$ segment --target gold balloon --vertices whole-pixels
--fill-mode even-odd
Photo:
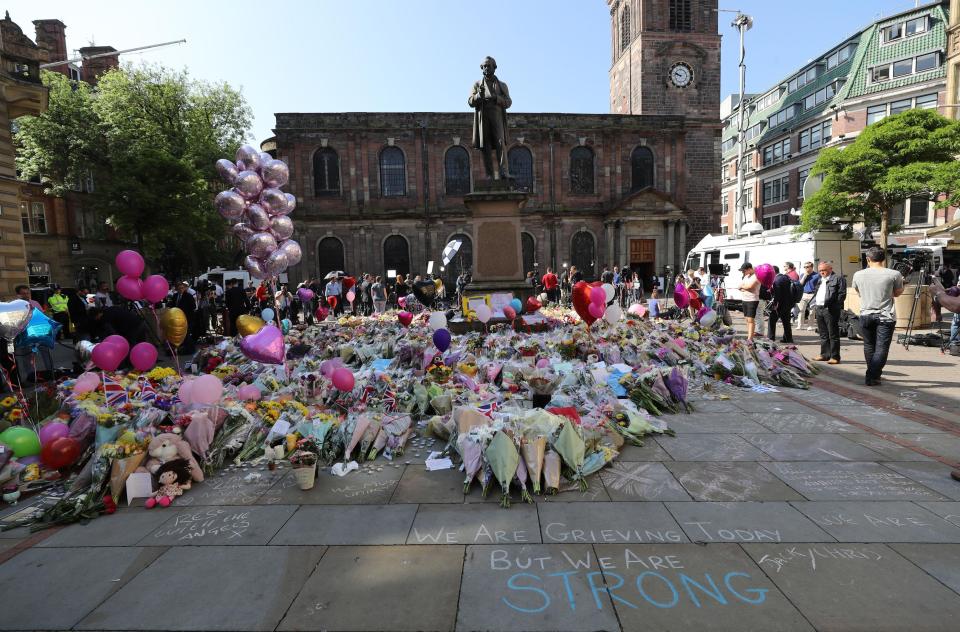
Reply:
[[[436,286],[437,292],[441,290],[443,286],[443,284],[442,280],[438,278],[434,280],[435,288]]]
[[[187,335],[188,325],[185,313],[179,308],[174,307],[168,309],[162,310],[159,316],[160,326],[164,339],[171,343],[173,346],[178,347],[182,344]]]
[[[260,331],[266,324],[262,318],[251,315],[240,315],[236,321],[237,333],[241,336],[246,336],[254,334]]]

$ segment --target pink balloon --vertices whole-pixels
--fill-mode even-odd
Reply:
[[[252,203],[246,208],[245,223],[256,231],[264,231],[271,227],[270,218],[265,209],[260,204]]]
[[[192,396],[192,391],[195,379],[191,378],[187,378],[182,381],[178,391],[177,396],[183,404],[189,404],[193,403]]]
[[[235,189],[245,200],[255,200],[260,196],[263,186],[261,178],[255,171],[245,170],[238,174],[234,184]]]
[[[122,336],[116,334],[106,337],[103,341],[103,343],[114,345],[121,349],[124,358],[129,353],[130,349],[129,342]]]
[[[596,319],[602,318],[605,312],[605,307],[604,305],[591,302],[588,307],[588,310],[591,316],[592,316]]]
[[[590,298],[592,303],[597,304],[606,304],[606,293],[602,287],[592,287],[590,290]]]
[[[508,305],[503,308],[503,312],[506,318],[510,320],[514,320],[516,318],[517,314],[514,308]]]
[[[100,376],[95,373],[89,372],[85,372],[78,377],[74,385],[73,390],[75,393],[79,394],[95,391],[100,382]]]
[[[296,265],[301,261],[302,253],[299,243],[291,239],[287,239],[279,244],[278,249],[283,251],[287,255],[288,265],[292,266]]]
[[[142,282],[143,297],[151,303],[161,302],[165,299],[169,291],[169,285],[165,277],[161,275],[151,275]]]
[[[344,367],[343,361],[339,358],[334,358],[332,359],[325,360],[321,363],[320,368],[321,374],[325,377],[330,378],[336,369]]]
[[[124,276],[117,280],[116,287],[117,291],[125,298],[132,301],[138,301],[144,298],[142,283],[139,277],[133,276]]]
[[[244,385],[237,390],[237,397],[242,401],[258,401],[262,396],[260,389],[254,385]]]
[[[244,144],[239,147],[235,155],[235,159],[237,163],[243,163],[245,169],[249,169],[253,170],[258,169],[261,165],[261,155],[259,150],[252,146],[247,144]]]
[[[647,313],[647,309],[642,305],[638,303],[633,303],[628,309],[628,313],[641,318]]]
[[[332,373],[331,380],[336,388],[341,391],[348,392],[353,390],[355,383],[355,378],[352,372],[346,368],[338,368]]]
[[[246,206],[246,200],[237,192],[233,190],[223,191],[217,195],[214,201],[214,206],[223,218],[232,221],[239,220]]]
[[[219,401],[223,392],[223,386],[221,380],[212,374],[206,374],[199,377],[194,381],[191,393],[191,398],[193,403],[209,405],[213,405]]]
[[[351,290],[347,292],[347,300],[352,304],[355,300],[356,296],[355,291]]]
[[[252,255],[247,255],[244,260],[244,266],[253,277],[259,279],[267,278],[269,275],[264,269],[262,260]]]
[[[485,304],[480,304],[475,308],[475,312],[478,320],[482,323],[486,324],[492,316],[492,311],[489,306]]]
[[[271,218],[269,226],[275,237],[279,241],[285,240],[289,238],[293,235],[294,229],[292,220],[288,217],[283,215],[277,215]]]
[[[241,350],[247,358],[259,362],[271,364],[282,364],[285,357],[285,347],[281,330],[271,324],[262,327],[257,333],[241,338],[240,345]]]
[[[143,272],[145,265],[144,259],[138,252],[131,250],[124,250],[117,254],[115,260],[116,266],[123,275],[135,277],[139,277]]]
[[[271,215],[283,215],[288,205],[286,195],[280,190],[276,188],[265,188],[261,194],[260,199],[260,203],[267,212]]]
[[[265,231],[255,233],[244,243],[248,254],[257,259],[264,259],[277,249],[277,243],[273,236]]]
[[[289,169],[286,163],[281,160],[270,159],[261,166],[261,175],[264,181],[267,186],[277,188],[281,187],[287,183],[289,179]]]
[[[216,163],[216,169],[222,180],[224,180],[228,185],[232,185],[238,173],[238,169],[234,163],[226,159],[219,159]]]
[[[50,422],[41,427],[38,433],[41,445],[45,445],[60,437],[67,436],[69,435],[69,427],[65,424],[61,422]]]
[[[263,264],[263,268],[268,276],[276,276],[283,272],[289,265],[286,253],[279,249],[277,249],[270,253],[264,261]]]
[[[766,263],[756,266],[754,271],[757,278],[763,286],[768,289],[772,288],[773,283],[776,275],[775,271],[772,265]]]
[[[130,359],[133,366],[137,371],[143,372],[148,371],[155,366],[158,356],[157,349],[151,344],[147,342],[141,342],[133,346],[130,352]]]
[[[546,358],[541,358],[541,359],[537,361],[536,366],[539,368],[545,368],[550,366],[550,360]]]
[[[676,306],[682,309],[687,307],[689,304],[689,296],[686,287],[680,283],[676,283],[674,290],[674,302]]]
[[[290,214],[296,207],[296,196],[290,193],[284,193],[287,203],[286,207],[282,213],[286,215]]]
[[[232,227],[232,231],[235,237],[237,237],[240,241],[245,242],[249,237],[253,235],[255,231],[248,224],[240,222],[236,224]]]
[[[413,314],[406,311],[402,311],[397,314],[398,321],[405,327],[408,327],[411,323],[413,318]]]
[[[112,372],[116,370],[124,359],[125,353],[124,349],[120,346],[104,342],[95,345],[91,354],[91,359],[96,366],[101,369],[108,372]]]
[[[397,299],[398,305],[399,307],[404,308],[406,307],[406,296],[402,296]]]

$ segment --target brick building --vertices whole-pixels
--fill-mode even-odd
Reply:
[[[646,278],[678,267],[690,246],[718,225],[720,37],[717,33],[717,0],[608,0],[612,39],[610,82],[611,114],[509,113],[509,166],[517,186],[529,192],[529,201],[523,211],[522,244],[525,270],[543,272],[547,266],[575,265],[594,278],[605,265],[630,265]],[[472,113],[276,113],[275,136],[262,145],[289,163],[291,171],[290,191],[297,196],[296,237],[304,247],[303,263],[290,270],[292,280],[321,276],[329,271],[423,273],[432,259],[438,267],[443,246],[454,236],[464,241],[460,259],[443,272],[448,281],[473,262],[470,217],[462,198],[483,175],[480,155],[471,148]],[[515,108],[523,109],[523,86],[510,84]],[[509,68],[503,68],[503,79],[510,83]]]
[[[798,223],[806,178],[822,147],[849,145],[868,124],[910,108],[932,108],[949,115],[946,91],[946,52],[949,0],[943,0],[879,19],[785,76],[783,80],[762,93],[747,95],[745,201],[747,222],[759,221],[766,230]],[[733,233],[737,204],[737,128],[738,104],[734,95],[725,99],[720,112],[723,116],[721,233]],[[953,210],[935,209],[933,201],[917,198],[895,211],[893,221],[905,227],[890,242],[911,246],[923,237],[924,232],[949,220]]]

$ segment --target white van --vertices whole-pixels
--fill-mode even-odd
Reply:
[[[707,235],[691,250],[687,258],[684,271],[701,267],[709,270],[710,264],[723,264],[725,272],[723,276],[727,300],[732,308],[736,308],[742,298],[738,288],[742,278],[739,268],[746,261],[756,266],[765,263],[777,266],[783,271],[785,262],[793,262],[800,274],[804,262],[832,261],[835,269],[850,282],[854,273],[864,267],[861,251],[861,241],[856,237],[847,237],[840,231],[819,230],[809,233],[796,234],[792,225],[737,238],[726,235]]]

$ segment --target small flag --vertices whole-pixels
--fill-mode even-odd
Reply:
[[[493,413],[497,411],[498,405],[496,401],[492,401],[485,404],[477,406],[478,411],[492,419],[493,417]]]
[[[143,402],[152,402],[156,400],[157,396],[156,390],[152,385],[149,380],[145,379],[141,380],[142,385],[138,395],[138,399]]]
[[[103,376],[105,399],[107,405],[116,406],[124,404],[128,402],[128,396],[125,387],[118,381],[105,374]]]

